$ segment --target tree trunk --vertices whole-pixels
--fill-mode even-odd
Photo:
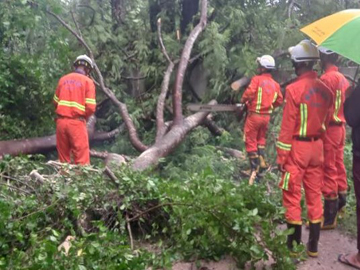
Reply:
[[[52,151],[56,149],[56,135],[52,135],[50,136],[41,137],[26,139],[18,140],[0,141],[0,157],[6,155],[10,155],[29,154],[46,153]],[[91,121],[90,119],[87,124],[89,137],[90,142],[103,141],[112,139],[118,135],[124,128],[124,125],[122,125],[118,128],[109,132],[94,132],[94,126],[95,122],[93,117]]]
[[[151,166],[157,165],[159,159],[166,156],[174,150],[185,138],[188,133],[194,128],[202,123],[206,118],[209,112],[199,112],[188,117],[179,125],[174,125],[171,129],[162,139],[157,142],[151,147],[145,151],[137,158],[135,160],[132,166],[134,170],[142,171]],[[212,101],[208,104],[216,104],[216,101]]]

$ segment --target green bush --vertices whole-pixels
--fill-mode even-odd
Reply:
[[[220,259],[223,255],[232,255],[241,267],[245,263],[268,259],[270,254],[275,260],[277,269],[291,269],[292,265],[285,243],[287,231],[277,230],[278,222],[283,213],[274,200],[266,194],[265,188],[260,186],[239,185],[228,179],[224,179],[215,174],[211,168],[207,167],[197,173],[192,172],[183,174],[181,179],[166,179],[145,173],[135,173],[125,167],[115,173],[118,180],[112,182],[102,174],[100,168],[66,168],[58,171],[35,158],[24,158],[6,159],[0,162],[1,171],[0,222],[0,266],[6,269],[143,269],[150,266],[169,269],[174,260]],[[58,251],[57,247],[69,235],[76,236],[68,255]],[[37,169],[46,179],[41,184],[28,176],[32,169]],[[129,222],[136,249],[132,250],[127,223]],[[144,248],[150,244],[152,249]]]

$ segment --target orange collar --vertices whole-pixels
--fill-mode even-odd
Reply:
[[[338,67],[334,65],[328,65],[327,69],[326,67],[325,73],[331,72],[334,71],[338,71]]]

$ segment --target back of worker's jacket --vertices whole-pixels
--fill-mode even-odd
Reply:
[[[333,113],[330,121],[338,123],[345,123],[344,110],[343,106],[345,99],[345,93],[349,86],[349,83],[343,74],[341,74],[336,66],[331,66],[326,69],[325,73],[321,76],[321,80],[333,91],[334,103],[333,109]]]
[[[54,103],[56,107],[56,115],[69,118],[76,118],[83,117],[87,118],[91,116],[95,111],[96,106],[95,93],[95,86],[93,81],[88,77],[79,73],[74,72],[66,75],[62,77],[59,81],[54,97]]]
[[[265,73],[253,77],[250,84],[244,93],[241,99],[241,103],[247,103],[247,107],[249,112],[261,114],[271,114],[274,107],[281,105],[283,99],[279,84],[275,81],[273,79],[270,73]]]
[[[313,71],[309,71],[297,78],[297,80],[286,88],[286,104],[284,108],[281,130],[277,144],[278,155],[277,164],[284,164],[291,150],[293,138],[320,138],[326,129],[326,126],[330,120],[330,116],[332,112],[331,107],[333,100],[333,96],[331,91],[321,80],[317,78],[317,73]]]

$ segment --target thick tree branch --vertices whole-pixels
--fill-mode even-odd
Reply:
[[[108,157],[109,153],[107,152],[101,152],[91,149],[90,152],[90,156],[93,157],[102,159],[106,159]]]
[[[289,4],[288,10],[287,12],[288,14],[287,13],[289,20],[291,18],[292,12],[294,8],[295,0],[291,0]]]
[[[168,54],[165,46],[163,42],[161,31],[161,18],[159,18],[157,24],[158,34],[159,44],[160,42],[162,52],[169,63],[172,63],[172,61]]]
[[[125,124],[121,124],[119,127],[111,131],[107,132],[95,132],[93,136],[91,141],[95,142],[96,141],[101,141],[110,140],[116,137],[122,132],[123,132],[125,128]]]
[[[202,123],[209,113],[207,112],[200,112],[186,117],[181,125],[173,125],[169,132],[164,135],[164,137],[147,150],[142,153],[138,158],[136,158],[132,166],[133,169],[138,170],[144,170],[152,166],[157,165],[159,159],[166,156],[174,150],[184,139],[187,134],[201,123]],[[208,104],[216,104],[215,99]]]
[[[168,54],[162,39],[161,30],[161,20],[159,17],[158,24],[158,37],[161,47],[162,52],[167,60],[168,60],[169,64],[166,71],[165,72],[161,87],[161,92],[159,96],[157,104],[156,121],[157,128],[156,141],[157,142],[162,138],[166,131],[166,128],[164,122],[164,108],[165,102],[169,87],[170,79],[172,73],[174,68],[174,64]]]
[[[80,37],[80,38],[84,38],[82,36],[82,34],[76,19],[75,18],[74,12],[73,11],[69,12],[71,13],[72,18],[77,30],[78,34]]]
[[[161,92],[159,96],[157,104],[156,121],[157,128],[156,141],[157,142],[162,138],[166,131],[166,129],[164,119],[164,108],[165,102],[169,87],[170,79],[172,73],[174,68],[174,63],[170,62],[164,75],[163,81],[161,87]]]
[[[111,100],[118,109],[127,127],[129,134],[130,140],[135,149],[141,152],[146,150],[148,147],[141,142],[139,138],[134,124],[127,110],[126,105],[118,100],[115,95],[110,89],[105,86],[103,75],[95,62],[93,53],[91,49],[82,37],[73,30],[71,26],[70,26],[60,17],[51,11],[50,10],[46,10],[47,13],[51,15],[56,19],[69,31],[73,34],[82,45],[86,48],[87,52],[94,63],[94,68],[99,80],[100,87],[107,97],[111,99]]]
[[[192,30],[185,44],[181,57],[176,78],[175,82],[175,86],[173,92],[174,121],[174,125],[179,125],[183,121],[182,106],[182,89],[184,78],[185,73],[194,43],[198,37],[205,27],[207,22],[207,8],[208,0],[201,0],[201,16],[200,21],[196,27]]]
[[[56,135],[49,136],[18,140],[0,141],[0,157],[6,155],[32,154],[37,153],[45,153],[56,149]],[[87,126],[89,137],[90,142],[109,140],[115,137],[124,129],[123,125],[116,129],[109,132],[94,132],[95,118],[94,116],[93,118],[89,119]]]
[[[204,126],[208,128],[211,133],[215,136],[221,136],[224,131],[225,130],[221,128],[216,125],[216,124],[212,119],[211,115],[209,114],[205,119],[203,123]]]
[[[246,159],[246,155],[244,155],[244,153],[238,150],[230,148],[224,147],[216,147],[216,149],[220,150],[227,154],[240,160],[244,160]]]

